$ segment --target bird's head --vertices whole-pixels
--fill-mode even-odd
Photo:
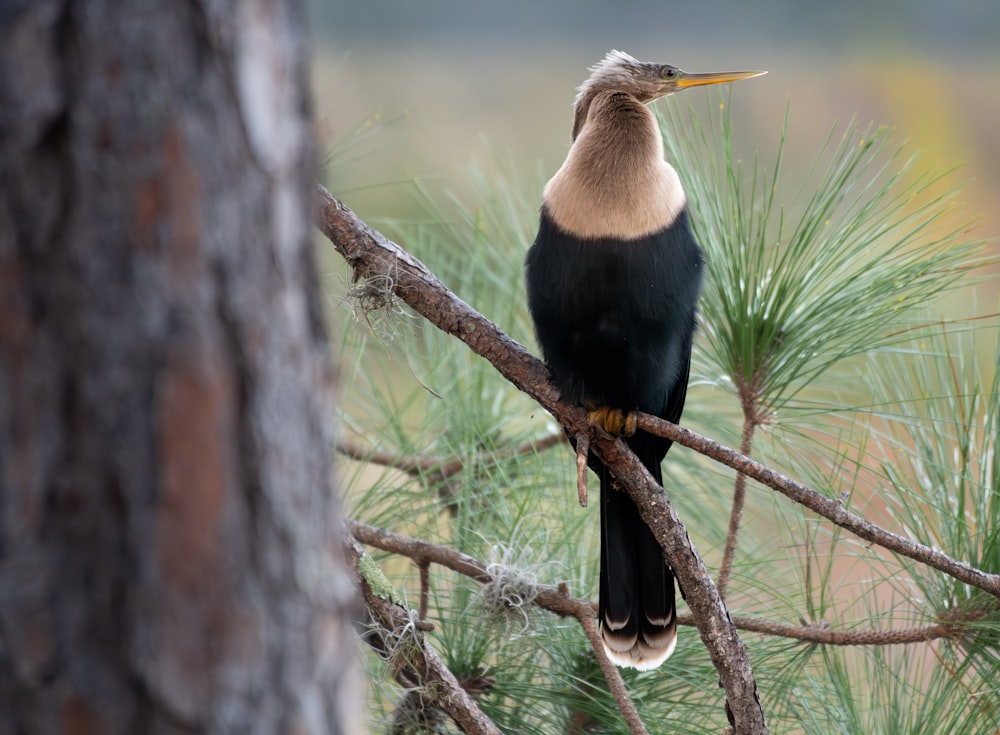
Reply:
[[[577,122],[574,137],[586,114],[590,102],[599,92],[622,92],[632,96],[641,103],[647,103],[678,91],[692,87],[730,82],[758,76],[767,73],[762,71],[750,71],[703,73],[688,73],[672,65],[640,61],[621,51],[611,50],[604,59],[592,67],[590,76],[579,88],[575,102]]]
[[[730,82],[758,76],[767,73],[760,71],[722,72],[712,73],[688,73],[672,65],[640,61],[621,51],[611,50],[604,59],[590,69],[591,74],[578,90],[577,101],[597,91],[616,91],[628,93],[641,102],[646,103],[686,88]]]

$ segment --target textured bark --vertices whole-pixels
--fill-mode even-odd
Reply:
[[[429,722],[437,719],[431,712],[435,709],[447,714],[467,735],[503,735],[493,721],[484,713],[423,635],[424,631],[434,628],[392,600],[382,596],[365,577],[361,568],[364,555],[360,545],[347,535],[345,542],[345,553],[357,587],[361,590],[368,614],[364,640],[387,661],[389,669],[400,684],[420,699],[418,710],[430,718],[426,732],[436,732]]]
[[[330,472],[331,373],[310,235],[312,155],[300,5],[278,1],[16,0],[0,3],[0,733],[338,733],[352,730],[341,702],[359,700],[351,667],[348,616],[354,602],[341,550]]]

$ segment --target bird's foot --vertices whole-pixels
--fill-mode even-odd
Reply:
[[[588,421],[590,425],[601,429],[612,436],[629,437],[635,434],[637,426],[637,420],[635,412],[604,406],[593,408],[588,411]]]

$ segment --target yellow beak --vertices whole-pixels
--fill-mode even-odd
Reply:
[[[741,71],[736,72],[694,73],[683,72],[676,84],[678,88],[687,88],[691,87],[724,83],[746,79],[766,74],[766,71]]]

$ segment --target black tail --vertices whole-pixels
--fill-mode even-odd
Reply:
[[[599,617],[605,651],[614,664],[645,670],[657,667],[672,654],[676,640],[674,575],[664,561],[662,550],[628,494],[614,487],[609,471],[602,465],[600,469],[601,490],[601,555]],[[627,441],[655,479],[662,484],[660,462],[665,452],[662,442],[647,435],[639,434]]]

